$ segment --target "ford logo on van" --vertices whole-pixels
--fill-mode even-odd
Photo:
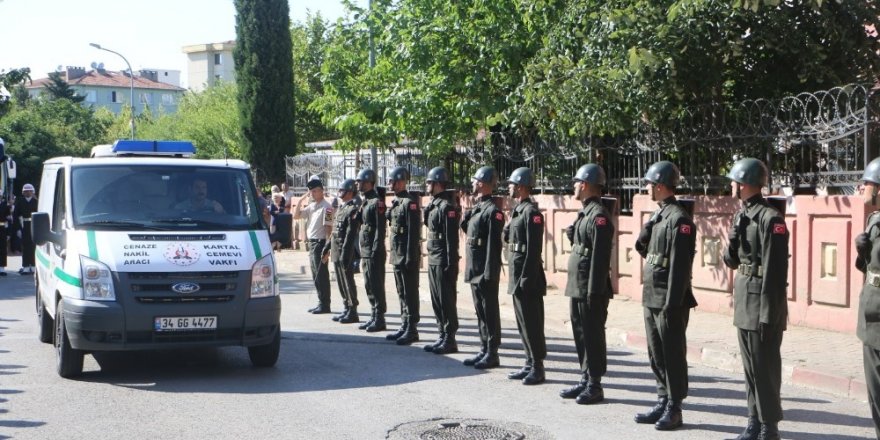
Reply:
[[[172,285],[171,288],[174,292],[181,294],[188,294],[195,293],[201,290],[198,284],[190,282],[180,282]]]

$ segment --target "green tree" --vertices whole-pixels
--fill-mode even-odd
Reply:
[[[320,113],[308,107],[316,98],[324,93],[323,86],[321,82],[321,70],[327,45],[329,41],[329,31],[327,22],[319,15],[308,15],[305,23],[294,23],[291,29],[291,33],[293,60],[294,94],[296,119],[296,132],[297,148],[302,149],[305,143],[315,141],[334,138],[338,135],[330,128],[322,122]]]
[[[71,88],[69,84],[62,76],[61,72],[51,72],[49,75],[49,82],[44,87],[50,99],[56,100],[59,99],[66,99],[76,103],[82,102],[85,98],[84,96],[78,96],[75,90]]]
[[[0,70],[0,88],[4,89],[12,94],[16,87],[25,83],[31,81],[29,68],[17,68],[19,69]],[[2,117],[8,112],[10,100],[0,95],[0,117]]]
[[[866,34],[865,24],[876,23],[880,12],[877,2],[697,0],[577,0],[568,2],[557,25],[548,34],[543,49],[528,63],[524,80],[515,94],[511,95],[510,123],[573,136],[630,133],[643,122],[661,127],[677,118],[685,107],[717,102],[738,102],[745,99],[774,98],[803,91],[823,89],[852,82],[874,82],[880,72],[879,40]]]
[[[93,146],[103,141],[111,119],[97,115],[92,109],[83,107],[66,99],[57,100],[35,100],[25,107],[14,106],[0,122],[0,135],[7,143],[7,153],[16,158],[18,173],[17,180],[21,182],[37,184],[42,170],[42,163],[49,158],[59,156],[71,156],[86,157]]]
[[[244,142],[243,147],[244,154],[258,172],[263,174],[260,178],[279,182],[285,174],[284,156],[296,154],[296,143],[294,127],[294,100],[289,8],[287,0],[265,0],[261,1],[235,0],[237,37],[234,57],[238,90],[238,106]]]
[[[180,139],[193,141],[197,148],[197,158],[233,158],[244,159],[242,148],[243,139],[237,104],[237,89],[234,83],[221,82],[198,93],[186,93],[180,101],[177,112],[172,114],[159,114],[147,120],[140,120],[138,126],[141,137],[148,139]],[[120,116],[117,120],[123,123],[119,129],[124,138],[127,127],[127,116]]]

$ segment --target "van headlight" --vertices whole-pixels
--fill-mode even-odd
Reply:
[[[116,301],[113,281],[109,267],[102,263],[84,256],[80,256],[83,285],[83,295],[85,300],[108,301]]]
[[[279,295],[278,284],[275,277],[275,268],[273,256],[274,255],[270,254],[258,260],[253,266],[252,271],[252,277],[250,293],[250,298],[261,298],[275,296]]]

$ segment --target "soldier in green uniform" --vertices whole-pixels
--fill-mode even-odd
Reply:
[[[419,265],[421,253],[421,210],[415,197],[407,191],[407,185],[410,179],[410,172],[402,167],[396,167],[388,174],[389,186],[396,196],[385,216],[390,225],[391,251],[390,262],[393,266],[394,276],[400,302],[401,318],[401,326],[396,332],[386,335],[386,339],[394,341],[399,345],[408,345],[419,340],[418,325],[420,319],[419,308]]]
[[[499,366],[498,349],[500,345],[501,333],[499,302],[499,288],[501,264],[502,237],[505,221],[504,215],[494,202],[492,195],[498,182],[497,171],[491,167],[485,166],[478,169],[472,180],[472,192],[478,196],[476,205],[465,213],[461,226],[466,234],[466,261],[464,281],[470,284],[478,323],[481,346],[480,351],[474,356],[463,360],[464,365],[480,369],[487,369]]]
[[[646,261],[643,270],[643,303],[649,359],[657,383],[658,403],[646,413],[637,414],[634,419],[638,423],[651,423],[659,430],[671,430],[679,427],[683,424],[681,404],[688,394],[688,369],[686,355],[686,333],[690,309],[696,306],[691,284],[692,264],[696,247],[696,229],[691,217],[677,200],[674,194],[680,179],[680,172],[672,162],[660,161],[651,165],[646,172],[647,189],[653,201],[657,202],[659,207],[640,231],[635,248]]]
[[[587,164],[579,168],[574,177],[574,198],[584,204],[576,221],[567,231],[572,245],[567,270],[568,276],[565,293],[570,299],[571,324],[582,375],[581,382],[560,392],[562,398],[576,398],[577,404],[591,404],[600,402],[605,399],[600,380],[607,370],[607,356],[605,328],[609,300],[613,294],[610,273],[614,229],[610,214],[602,204],[601,197],[606,181],[605,172],[598,164]]]
[[[743,202],[742,209],[735,214],[727,248],[723,256],[725,264],[736,271],[734,282],[734,324],[738,329],[738,338],[745,376],[749,417],[747,426],[737,439],[741,440],[771,440],[780,438],[777,425],[783,417],[780,395],[781,377],[781,358],[780,349],[788,315],[787,304],[788,244],[789,236],[783,215],[766,201],[761,192],[768,182],[768,169],[762,162],[752,157],[736,161],[729,173],[734,195]]]
[[[866,279],[860,295],[857,335],[863,343],[863,362],[871,412],[875,427],[876,437],[880,440],[880,211],[876,210],[878,193],[880,189],[880,158],[876,158],[869,163],[863,174],[863,195],[866,207],[874,210],[869,217],[865,231],[856,237],[855,244],[857,252],[856,267],[861,271],[866,273]]]
[[[530,198],[530,192],[535,183],[534,174],[529,168],[522,167],[515,169],[508,180],[510,196],[518,202],[511,215],[510,223],[505,227],[504,234],[510,252],[508,268],[509,280],[508,293],[512,295],[518,328],[527,358],[524,366],[518,371],[508,374],[509,379],[521,380],[526,385],[542,384],[545,380],[543,361],[546,356],[546,341],[544,331],[544,303],[543,298],[546,294],[546,280],[542,262],[542,253],[544,229],[544,217],[536,205]]]
[[[355,202],[356,182],[352,179],[347,179],[342,184],[338,192],[341,205],[337,208],[332,236],[327,245],[336,273],[337,283],[343,300],[344,310],[341,314],[334,316],[332,319],[341,323],[351,323],[360,322],[357,310],[358,303],[353,264],[360,226],[360,220],[358,215],[359,205]]]
[[[376,172],[370,169],[364,169],[359,172],[356,178],[356,183],[363,198],[363,203],[360,208],[358,218],[359,222],[362,226],[360,231],[359,240],[361,263],[360,267],[364,275],[364,286],[371,304],[372,312],[370,319],[358,327],[364,329],[368,332],[378,332],[386,329],[385,317],[386,309],[385,282],[385,268],[386,250],[385,246],[386,222],[385,218],[386,210],[384,198],[380,196],[375,186],[376,180]]]
[[[457,282],[459,258],[459,209],[447,187],[450,183],[448,171],[440,166],[429,170],[426,180],[427,191],[432,195],[432,202],[424,209],[424,220],[428,233],[427,247],[429,270],[429,284],[432,304],[438,327],[439,337],[433,344],[425,345],[424,350],[439,354],[458,353],[456,334],[458,328],[457,303]]]

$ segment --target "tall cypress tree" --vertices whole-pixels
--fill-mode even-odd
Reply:
[[[288,0],[235,0],[237,37],[234,58],[238,91],[238,106],[244,140],[243,153],[258,173],[258,178],[274,182],[284,180],[285,166],[284,155],[296,155],[294,123],[294,101],[292,49]]]

